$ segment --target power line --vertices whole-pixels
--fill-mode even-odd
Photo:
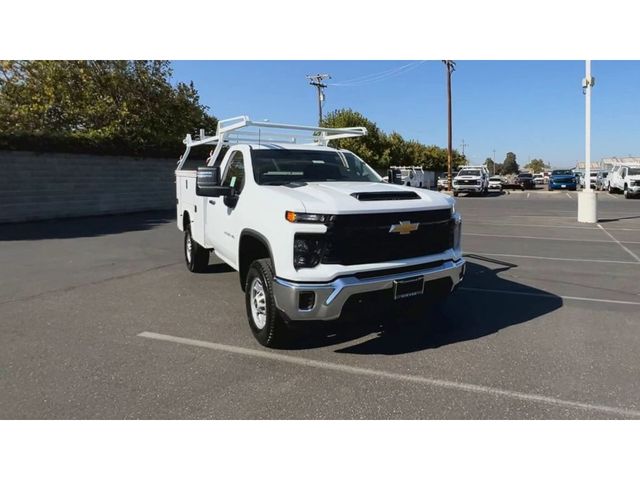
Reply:
[[[364,86],[386,80],[393,77],[401,75],[415,69],[426,61],[418,61],[391,69],[379,72],[358,77],[340,82],[330,84],[330,86],[343,87],[353,87]]]

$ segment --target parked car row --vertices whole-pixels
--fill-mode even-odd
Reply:
[[[517,189],[522,190],[535,189],[537,185],[547,184],[547,191],[566,190],[574,191],[585,187],[586,180],[584,174],[570,169],[561,169],[553,170],[548,178],[541,174],[521,173],[502,176],[498,175],[490,176],[485,166],[468,166],[463,168],[458,172],[453,174],[453,192],[456,197],[459,193],[478,194],[484,195],[489,191],[500,191],[508,189]],[[589,178],[590,188],[600,191],[617,192],[624,194],[625,198],[640,197],[640,164],[636,165],[617,165],[610,172],[605,170],[591,172]],[[448,189],[448,176],[444,174],[437,179],[437,191]]]

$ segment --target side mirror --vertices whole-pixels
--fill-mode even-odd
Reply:
[[[227,194],[220,190],[222,189],[227,189],[230,187],[222,187],[219,185],[220,181],[220,167],[198,167],[196,182],[196,195],[200,196],[217,197]]]

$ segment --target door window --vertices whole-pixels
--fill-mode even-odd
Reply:
[[[236,150],[233,154],[226,171],[222,185],[235,188],[237,194],[240,194],[244,186],[245,180],[245,173],[243,157],[242,153]]]

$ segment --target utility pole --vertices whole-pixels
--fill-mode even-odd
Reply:
[[[493,151],[493,174],[495,177],[495,171],[496,173],[495,166],[495,154],[496,152],[494,148]]]
[[[442,60],[447,70],[448,111],[448,191],[452,191],[452,109],[451,86],[451,77],[452,73],[455,69],[455,62],[448,60]]]
[[[462,149],[462,156],[466,155],[465,154],[465,147],[469,145],[464,142],[464,139],[462,139],[461,147]]]
[[[322,111],[322,105],[325,98],[323,90],[328,86],[322,82],[327,79],[331,79],[331,76],[328,74],[318,74],[314,75],[307,75],[306,78],[310,81],[310,85],[317,87],[318,99],[318,126],[321,126],[323,116]]]

